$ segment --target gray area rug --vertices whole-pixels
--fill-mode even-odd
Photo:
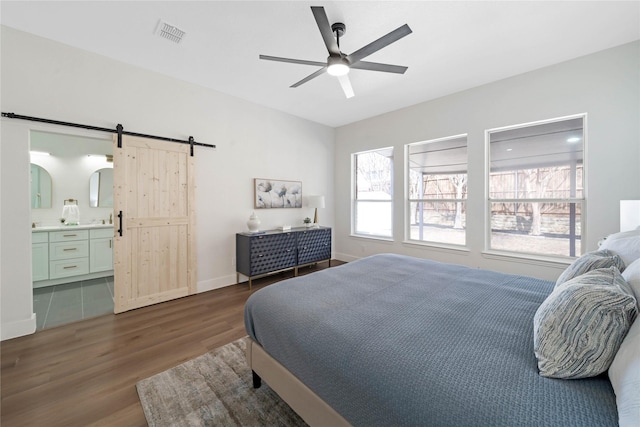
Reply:
[[[252,376],[245,357],[245,340],[240,339],[180,365],[141,381],[136,384],[139,397],[149,426],[306,426],[303,420],[272,390],[263,382],[259,390],[252,387]]]

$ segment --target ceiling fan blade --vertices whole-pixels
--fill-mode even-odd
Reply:
[[[378,71],[391,73],[404,74],[409,67],[378,63],[362,61],[357,62],[357,63],[350,65],[351,68],[358,69],[374,71]]]
[[[330,25],[326,14],[324,8],[320,6],[312,6],[311,8],[315,19],[325,44],[330,55],[340,55],[340,50],[337,43]]]
[[[346,98],[350,98],[354,96],[354,93],[348,74],[343,75],[337,77],[341,86],[346,97]]]
[[[324,66],[324,67],[306,77],[290,86],[290,88],[295,88],[322,74],[326,71],[326,66]]]
[[[350,62],[352,66],[359,61],[385,47],[407,35],[413,32],[408,25],[404,23],[404,25],[374,41],[353,53],[347,56],[347,58]]]
[[[290,63],[306,65],[318,66],[322,67],[327,66],[325,62],[302,60],[271,56],[263,55],[259,55],[259,59],[274,61]]]

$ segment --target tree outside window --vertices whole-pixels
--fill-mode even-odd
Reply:
[[[581,213],[584,208],[584,116],[579,116],[540,123],[489,131],[488,136],[490,167],[488,180],[490,217],[490,249],[515,252],[575,257],[581,253]]]
[[[353,208],[354,212],[354,234],[366,236],[389,238],[393,237],[392,228],[392,210],[393,188],[392,182],[393,170],[393,148],[386,148],[377,150],[353,154],[355,192],[355,196]]]
[[[467,136],[463,135],[411,144],[407,145],[409,196],[408,240],[458,245],[466,245],[466,232],[467,166]]]

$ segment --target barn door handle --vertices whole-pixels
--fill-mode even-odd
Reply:
[[[123,235],[122,222],[123,216],[123,212],[120,210],[117,216],[119,219],[119,228],[117,232],[118,232],[119,236],[121,236]]]

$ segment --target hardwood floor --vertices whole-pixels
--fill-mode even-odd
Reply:
[[[246,335],[243,320],[244,303],[251,293],[270,284],[293,276],[293,272],[285,272],[253,281],[253,289],[249,292],[247,284],[235,285],[115,315],[111,314],[41,331],[34,334],[1,342],[1,402],[0,423],[3,427],[20,426],[83,426],[92,425],[125,426],[147,426],[135,387],[136,382],[184,362]],[[327,267],[327,262],[300,269],[300,274],[307,274]],[[341,261],[332,261],[331,266],[338,265]]]

